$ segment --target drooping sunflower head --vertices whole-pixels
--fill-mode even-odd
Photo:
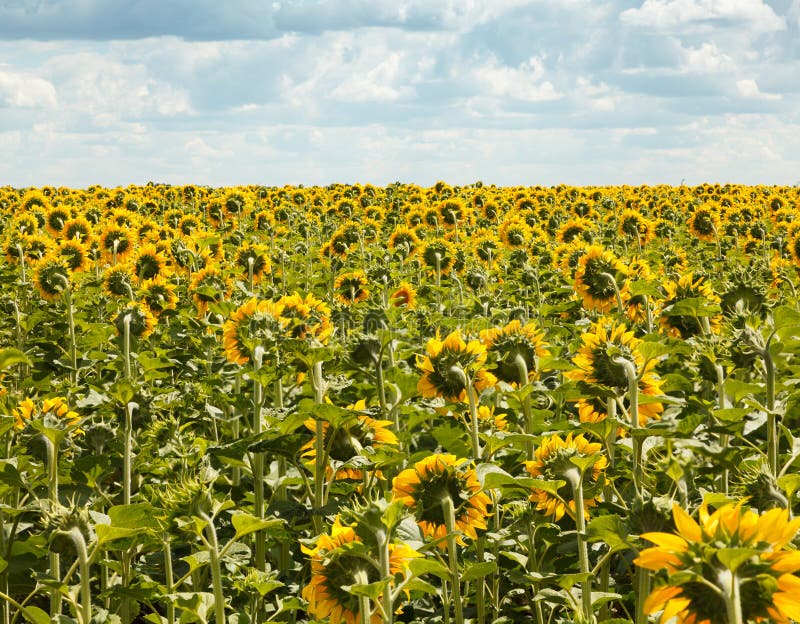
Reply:
[[[363,451],[367,448],[377,449],[388,446],[397,446],[399,440],[391,429],[392,421],[374,419],[368,414],[365,399],[344,408],[353,411],[353,418],[343,419],[334,426],[327,422],[323,422],[323,448],[328,449],[328,458],[334,462],[346,464],[359,457],[363,457]],[[361,480],[364,473],[361,469],[350,466],[344,466],[333,469],[330,465],[326,468],[327,478]],[[316,459],[318,443],[315,435],[303,448],[303,456],[306,461],[312,462]],[[304,422],[307,429],[316,433],[316,420],[309,419]]]
[[[59,298],[64,291],[71,286],[71,280],[72,274],[66,259],[57,253],[50,253],[35,264],[34,282],[42,297],[48,301],[52,301]]]
[[[662,313],[659,320],[661,327],[671,336],[686,339],[704,333],[701,322],[696,316],[665,314],[672,306],[680,301],[690,299],[702,299],[707,304],[718,304],[722,301],[715,293],[711,285],[701,277],[695,279],[693,272],[688,272],[676,280],[669,281],[664,284],[665,297],[661,304]],[[719,313],[708,317],[710,330],[715,333],[719,331],[722,317]]]
[[[629,209],[624,211],[620,216],[618,230],[620,236],[627,237],[636,241],[641,245],[643,245],[651,240],[655,234],[655,227],[654,223],[641,214],[638,210]]]
[[[72,217],[70,210],[63,206],[55,206],[48,210],[45,217],[45,227],[50,234],[55,237],[60,236],[63,230],[65,225]]]
[[[423,264],[432,272],[438,269],[442,275],[447,275],[456,263],[456,248],[454,244],[446,239],[440,238],[436,238],[428,241],[423,245],[421,253]]]
[[[100,249],[103,255],[104,260],[108,262],[119,261],[123,260],[134,250],[134,238],[128,228],[120,226],[115,224],[111,224],[104,228],[100,238]]]
[[[137,302],[130,302],[119,311],[112,321],[116,329],[118,336],[124,336],[126,324],[131,337],[141,339],[147,338],[153,331],[157,323],[156,319],[147,307],[141,303]]]
[[[193,276],[189,288],[189,290],[192,295],[198,314],[203,315],[207,312],[210,304],[219,302],[228,298],[232,291],[232,287],[231,280],[224,275],[220,268],[213,264],[209,264],[206,268],[196,272]]]
[[[403,225],[398,225],[389,237],[387,247],[406,260],[412,256],[419,248],[420,244],[420,240],[416,233],[410,228]]]
[[[556,234],[556,241],[563,244],[569,244],[575,241],[580,241],[589,242],[591,238],[591,230],[593,226],[591,221],[579,217],[570,219],[560,226]]]
[[[38,404],[30,398],[23,399],[12,412],[15,419],[14,428],[18,430],[24,429],[31,420],[38,418],[51,418],[65,426],[70,426],[78,423],[81,419],[80,415],[76,412],[70,409],[66,397],[51,397],[43,400],[41,404]],[[77,429],[75,433],[80,433]]]
[[[367,288],[368,280],[366,275],[362,270],[340,274],[334,282],[334,291],[336,300],[344,305],[349,306],[367,300],[370,294]]]
[[[134,278],[131,268],[128,264],[118,264],[108,268],[104,271],[102,283],[104,291],[110,296],[119,297],[132,297]]]
[[[283,306],[282,316],[288,320],[287,331],[290,337],[302,340],[309,340],[316,343],[327,344],[333,330],[330,318],[331,314],[329,306],[309,292],[304,299],[298,292],[291,295],[285,295],[277,302]]]
[[[498,379],[514,386],[534,380],[539,374],[539,359],[549,356],[549,352],[545,345],[544,333],[534,321],[523,325],[520,320],[515,319],[502,328],[494,328],[480,331],[480,339],[488,353],[497,364],[493,372]],[[523,375],[528,378],[523,382]]]
[[[158,276],[162,276],[168,274],[168,260],[165,254],[159,250],[155,244],[151,243],[146,243],[138,248],[131,259],[130,264],[137,282],[140,283]]]
[[[614,286],[621,279],[627,277],[627,269],[624,263],[612,252],[597,245],[591,245],[584,253],[579,261],[575,272],[574,285],[576,291],[582,298],[584,307],[589,310],[597,310],[604,313],[609,311],[615,302],[617,289],[623,292],[627,290],[627,284]]]
[[[506,218],[500,226],[498,232],[501,240],[507,249],[517,249],[525,247],[533,237],[533,233],[531,227],[520,216],[514,215]]]
[[[63,259],[64,259],[71,272],[74,273],[85,271],[89,264],[89,252],[85,245],[77,240],[71,240],[67,239],[62,241],[58,246],[54,252]]]
[[[245,277],[252,275],[253,283],[258,283],[265,274],[269,273],[271,267],[271,263],[266,246],[257,244],[246,243],[238,249],[235,255],[234,262],[238,272]]]
[[[277,302],[263,300],[251,299],[234,311],[223,327],[223,345],[227,359],[241,365],[254,361],[255,351],[259,347],[266,353],[272,351],[284,333],[288,320],[282,317],[284,306]]]
[[[496,377],[484,369],[487,356],[485,347],[477,340],[464,341],[459,330],[455,330],[442,341],[438,337],[430,339],[426,346],[427,356],[417,356],[417,367],[423,372],[418,384],[418,390],[425,398],[442,397],[451,401],[464,401],[467,397],[467,384],[471,381],[476,389],[480,391],[495,384]]]
[[[399,500],[411,509],[424,535],[439,540],[447,535],[443,503],[445,497],[449,497],[455,510],[455,518],[456,528],[473,539],[477,539],[477,529],[485,529],[490,499],[481,489],[481,485],[474,470],[467,466],[466,460],[457,458],[450,454],[435,454],[415,463],[414,467],[401,471],[393,481],[393,500]]]
[[[151,279],[144,281],[141,286],[139,295],[141,299],[154,315],[158,315],[167,310],[176,309],[178,298],[175,293],[176,287],[165,275],[159,275]]]
[[[79,216],[69,220],[65,223],[61,234],[64,239],[71,240],[76,240],[85,244],[90,243],[94,237],[93,233],[93,229],[89,221],[83,216]]]
[[[641,534],[642,538],[656,545],[641,551],[634,563],[643,568],[666,573],[648,597],[644,605],[646,614],[663,610],[662,621],[676,615],[680,622],[709,622],[713,624],[727,624],[725,596],[729,596],[732,582],[738,585],[743,621],[768,621],[786,624],[800,617],[800,579],[796,574],[800,569],[800,557],[797,551],[786,547],[800,529],[800,519],[790,520],[787,510],[778,508],[760,514],[739,504],[724,504],[711,514],[705,501],[699,509],[699,523],[678,505],[672,505],[676,533],[653,532]]]
[[[563,439],[557,434],[544,438],[535,450],[534,460],[525,462],[526,469],[531,476],[546,480],[565,481],[569,473],[578,470],[577,465],[570,460],[574,457],[594,457],[595,461],[584,473],[583,485],[590,491],[600,482],[601,476],[608,464],[607,458],[601,452],[602,444],[590,442],[581,434],[575,437],[570,433]],[[558,495],[546,490],[535,488],[529,499],[537,504],[537,510],[558,521],[567,513],[574,519],[576,511],[569,483],[558,490]],[[584,514],[588,517],[588,509],[597,505],[596,497],[584,495]]]
[[[713,242],[718,234],[720,226],[720,220],[717,211],[713,210],[710,206],[706,205],[697,208],[690,217],[688,224],[690,232],[699,239],[706,242]]]
[[[405,309],[412,310],[416,307],[417,295],[416,289],[409,282],[401,282],[397,289],[392,293],[389,299],[390,303],[393,307],[400,307],[405,306]]]

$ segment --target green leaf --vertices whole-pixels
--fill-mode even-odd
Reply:
[[[493,561],[486,561],[473,564],[468,567],[461,576],[461,580],[465,582],[481,578],[494,573],[497,571],[497,564]]]
[[[586,536],[588,542],[603,542],[609,546],[612,553],[629,549],[628,537],[630,530],[620,517],[614,514],[608,515],[598,516],[590,521],[586,528]]]
[[[718,409],[712,410],[712,414],[718,419],[724,422],[738,422],[743,421],[746,416],[750,413],[750,410],[743,408],[727,408],[723,409]]]
[[[793,498],[795,493],[800,489],[800,474],[788,474],[782,476],[777,479],[778,486],[785,491],[789,500]]]
[[[737,404],[743,399],[748,396],[756,396],[764,391],[762,385],[742,381],[734,378],[729,378],[724,381],[724,387],[726,395],[730,398],[733,404]]]
[[[759,551],[754,549],[738,548],[724,548],[717,551],[717,557],[723,565],[725,565],[731,572],[735,573],[739,566],[753,557],[758,555]]]
[[[427,574],[432,574],[444,580],[449,580],[451,576],[450,571],[445,565],[433,559],[415,558],[410,561],[409,566],[412,573],[416,576],[421,576]]]
[[[373,600],[377,600],[386,589],[390,579],[386,579],[368,584],[343,585],[342,589],[353,595],[360,596],[366,596]]]
[[[233,539],[238,539],[246,535],[270,528],[276,528],[282,526],[283,522],[278,519],[261,519],[246,512],[232,514],[231,520],[236,533]]]
[[[143,530],[160,528],[157,518],[158,510],[148,503],[136,503],[134,504],[112,506],[108,511],[108,515],[111,520],[111,526],[122,528],[130,528]]]
[[[50,617],[46,612],[39,608],[34,606],[27,606],[23,609],[22,613],[26,620],[34,624],[50,624]]]
[[[0,350],[0,371],[5,370],[17,364],[25,364],[30,366],[31,362],[27,356],[21,351],[14,348],[8,348]]]
[[[423,580],[418,578],[414,578],[405,585],[405,589],[409,591],[418,591],[429,594],[436,595],[440,592],[438,589],[429,583]]]
[[[669,317],[676,316],[705,317],[717,315],[721,313],[721,307],[717,304],[711,303],[700,296],[695,298],[688,298],[680,300],[669,306],[661,314]]]
[[[104,545],[116,540],[130,538],[142,533],[147,529],[139,529],[113,526],[104,524],[96,524],[95,529],[99,546],[100,545]]]

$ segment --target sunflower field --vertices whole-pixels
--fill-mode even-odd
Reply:
[[[206,623],[503,624],[800,622],[800,195],[800,188],[725,185],[629,187],[458,187],[440,182],[430,189],[408,184],[214,188],[155,184],[122,188],[0,188],[0,624]]]

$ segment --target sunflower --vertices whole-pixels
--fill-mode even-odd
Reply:
[[[502,328],[494,328],[480,331],[480,341],[486,348],[489,355],[498,362],[493,372],[498,379],[517,387],[520,382],[520,372],[518,359],[524,362],[527,373],[527,381],[533,381],[538,375],[540,358],[547,357],[549,352],[544,343],[544,334],[538,326],[532,322],[522,325],[521,321],[515,319]]]
[[[719,232],[720,221],[718,215],[707,206],[697,208],[690,217],[688,223],[689,231],[700,240],[707,242],[714,242]]]
[[[563,480],[567,470],[576,470],[576,465],[570,461],[570,457],[595,457],[595,461],[584,477],[584,486],[591,488],[599,483],[602,472],[608,465],[607,457],[601,454],[601,444],[589,442],[582,434],[574,437],[570,432],[564,440],[557,434],[544,438],[535,451],[534,460],[525,462],[526,471],[533,477],[549,480]],[[529,499],[537,504],[536,509],[558,522],[566,513],[574,520],[576,511],[570,485],[566,484],[559,489],[557,495],[541,489],[534,489]],[[587,518],[589,508],[596,506],[597,502],[594,497],[585,496],[583,513]]]
[[[224,276],[221,270],[216,265],[210,264],[205,268],[196,272],[192,277],[189,287],[189,291],[191,294],[199,315],[205,315],[211,303],[217,303],[223,301],[230,296],[232,289],[231,280]]]
[[[405,261],[413,256],[420,246],[420,239],[413,230],[405,226],[401,225],[396,227],[388,239],[387,245],[389,249],[401,256]]]
[[[422,248],[421,255],[423,263],[430,271],[437,271],[437,266],[441,275],[447,275],[456,263],[456,248],[454,244],[443,238],[435,238],[425,243]]]
[[[264,275],[269,273],[271,269],[271,263],[266,245],[246,243],[236,251],[234,259],[234,265],[238,271],[245,279],[249,279],[252,270],[252,279],[254,284],[258,283]]]
[[[185,236],[193,236],[196,231],[202,229],[202,224],[199,218],[195,215],[191,214],[187,214],[180,218],[177,224],[177,229]]]
[[[438,208],[438,212],[440,216],[440,221],[446,228],[452,228],[459,224],[463,225],[465,221],[468,221],[470,215],[467,211],[467,209],[463,202],[457,199],[448,199],[439,203]]]
[[[85,271],[89,265],[89,252],[85,245],[77,240],[68,239],[61,242],[53,252],[64,260],[72,273],[76,273]]]
[[[618,232],[621,237],[628,237],[638,241],[639,245],[643,246],[655,237],[655,227],[654,223],[641,214],[638,210],[629,209],[622,212],[619,218]]]
[[[105,261],[109,262],[120,261],[124,260],[134,249],[134,239],[130,232],[127,228],[112,224],[105,227],[100,236],[100,249]]]
[[[84,216],[79,216],[66,221],[60,236],[67,240],[76,240],[86,245],[90,244],[94,237],[92,225]]]
[[[265,348],[275,344],[284,333],[289,320],[282,317],[284,304],[263,300],[251,299],[234,311],[223,326],[223,346],[225,354],[229,361],[242,365],[247,363],[253,359],[256,347],[261,346]]]
[[[639,392],[651,396],[658,396],[661,392],[661,382],[654,370],[656,364],[655,360],[645,361],[638,348],[643,341],[635,337],[633,332],[626,329],[625,325],[617,324],[612,320],[603,318],[593,324],[589,331],[581,336],[583,344],[573,359],[576,369],[564,373],[565,377],[575,381],[601,385],[613,390],[619,395],[627,392],[629,385],[624,365],[617,362],[615,358],[624,358],[633,364],[638,381]],[[638,422],[642,425],[650,419],[656,419],[663,411],[663,404],[656,402],[647,402],[638,406]]]
[[[699,509],[699,523],[678,505],[673,504],[673,516],[677,533],[652,532],[640,535],[657,546],[642,550],[634,562],[640,567],[656,571],[666,570],[666,574],[645,601],[644,609],[647,614],[663,611],[659,621],[665,623],[674,617],[678,623],[705,624],[728,624],[733,608],[741,613],[741,622],[764,621],[788,624],[792,621],[800,621],[800,579],[796,574],[800,569],[800,552],[786,548],[800,528],[800,519],[790,520],[787,510],[778,508],[759,514],[738,504],[724,504],[711,514],[705,501]]]
[[[37,234],[28,235],[22,234],[23,235],[12,234],[4,244],[5,256],[9,264],[18,264],[23,257],[26,263],[33,263],[40,260],[54,249],[54,243],[49,237]]]
[[[327,344],[333,330],[330,318],[330,307],[310,293],[304,298],[298,293],[290,295],[285,295],[279,299],[278,303],[283,306],[282,316],[289,321],[287,328],[290,336],[296,339],[309,339],[322,344]]]
[[[496,384],[496,377],[484,369],[487,357],[486,348],[479,341],[473,340],[468,343],[464,341],[459,330],[455,330],[442,341],[438,337],[430,339],[426,345],[426,357],[417,356],[417,366],[423,373],[418,383],[417,389],[425,398],[441,397],[451,401],[464,401],[467,397],[467,389],[468,377],[471,376],[475,388],[479,391]]]
[[[628,293],[624,300],[626,317],[633,323],[638,323],[646,321],[648,311],[644,304],[649,302],[644,295],[640,295],[632,296]],[[636,257],[628,261],[628,276],[631,281],[645,281],[652,279],[652,273],[648,263],[643,259]]]
[[[721,304],[721,298],[715,294],[711,286],[701,277],[695,279],[692,272],[688,272],[680,277],[677,281],[669,281],[664,284],[665,297],[661,304],[660,326],[672,337],[685,339],[702,334],[703,330],[700,319],[693,316],[683,315],[669,315],[665,314],[672,306],[680,301],[688,299],[702,299],[708,304]],[[708,317],[710,330],[715,333],[719,331],[722,318],[721,314],[715,314]]]
[[[105,270],[102,281],[103,289],[108,295],[116,297],[132,297],[134,277],[131,268],[128,264],[118,264]]]
[[[500,226],[498,230],[498,234],[502,242],[507,249],[516,249],[525,247],[533,237],[531,226],[518,216],[514,215],[506,218]]]
[[[42,297],[48,301],[52,301],[58,299],[66,288],[70,287],[72,273],[66,260],[61,256],[56,253],[50,253],[35,264],[34,282]]]
[[[346,463],[362,455],[363,448],[370,447],[376,449],[387,446],[398,446],[397,436],[389,429],[393,421],[372,419],[367,413],[366,401],[362,399],[345,408],[354,412],[354,417],[333,427],[327,422],[323,422],[323,446],[327,450],[329,458],[335,462]],[[326,468],[326,479],[342,480],[346,479],[359,480],[363,478],[363,471],[357,468],[347,467],[338,468],[335,472],[329,464]],[[315,435],[302,449],[304,459],[308,462],[315,462],[318,443]],[[316,432],[316,421],[312,418],[303,423],[309,431]]]
[[[499,256],[502,249],[502,243],[493,233],[484,231],[481,233],[473,236],[470,241],[470,245],[476,258],[483,264],[491,268],[496,258]]]
[[[19,403],[12,413],[15,419],[14,428],[18,430],[24,429],[29,421],[41,417],[54,416],[66,426],[70,426],[78,423],[81,419],[78,413],[69,409],[66,398],[62,397],[55,397],[43,400],[39,407],[31,398],[26,398]],[[82,433],[79,429],[73,433]]]
[[[334,283],[335,299],[344,305],[349,306],[369,299],[369,291],[366,287],[368,282],[367,277],[363,271],[356,271],[354,272],[344,273],[337,277]]]
[[[588,310],[597,310],[605,314],[611,309],[616,300],[616,280],[627,275],[627,269],[625,265],[616,255],[600,246],[592,244],[585,252],[578,262],[574,278],[574,289],[582,298],[584,307]],[[619,288],[620,293],[627,291],[627,284]]]
[[[332,525],[330,535],[320,535],[313,549],[301,545],[301,550],[311,557],[311,581],[302,589],[302,596],[308,603],[307,612],[316,619],[328,621],[332,624],[359,624],[361,618],[358,597],[344,589],[350,585],[373,583],[381,580],[379,570],[374,563],[377,558],[371,554],[356,533],[355,527],[343,526],[338,516]],[[392,577],[405,574],[410,560],[422,556],[406,544],[392,542],[389,546],[389,569]],[[380,624],[383,620],[376,610],[369,619],[371,624]]]
[[[491,501],[483,491],[474,469],[467,467],[467,461],[450,454],[434,454],[415,463],[413,468],[403,470],[394,478],[392,488],[393,500],[399,500],[412,510],[424,535],[442,541],[447,532],[442,501],[449,496],[455,509],[455,527],[474,540],[477,539],[477,529],[486,529],[487,508]],[[463,539],[459,536],[458,541],[463,544]]]
[[[167,257],[152,243],[146,243],[137,249],[131,258],[130,263],[135,279],[139,284],[154,277],[167,275],[169,271]]]
[[[131,337],[143,339],[148,337],[153,331],[157,323],[156,319],[147,307],[143,304],[136,302],[129,302],[126,306],[121,309],[113,319],[112,322],[116,329],[117,335],[124,336],[125,319],[129,318],[129,331]]]
[[[575,241],[580,241],[589,242],[591,239],[591,230],[593,226],[592,222],[587,219],[581,218],[572,218],[560,226],[556,234],[556,241],[563,244],[569,244]]]
[[[60,236],[65,225],[72,217],[72,215],[69,210],[61,206],[57,206],[48,210],[45,217],[45,226],[48,232],[54,237]]]
[[[405,306],[407,310],[412,310],[416,308],[417,292],[415,288],[410,283],[403,281],[391,295],[389,299],[392,306],[397,307]]]
[[[166,310],[172,309],[176,309],[178,300],[176,293],[175,295],[176,286],[170,282],[166,276],[161,275],[155,277],[144,281],[141,285],[139,295],[141,299],[154,315],[158,315]]]

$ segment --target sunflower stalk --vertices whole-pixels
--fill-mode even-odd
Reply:
[[[624,369],[628,384],[629,414],[632,437],[633,457],[633,470],[632,474],[633,478],[634,488],[638,496],[642,495],[641,485],[643,478],[642,449],[644,440],[633,434],[639,429],[638,406],[638,379],[635,365],[631,361],[624,357],[620,356],[614,356],[613,362],[619,365]]]
[[[325,466],[327,458],[324,447],[324,422],[320,419],[316,419],[316,452],[314,474],[314,504],[313,516],[314,528],[317,533],[322,533],[323,527],[322,519],[320,515],[324,502],[325,472]],[[314,391],[314,400],[316,404],[323,404],[326,388],[322,367],[323,361],[313,362],[311,369],[311,379]]]
[[[591,573],[588,555],[588,546],[586,540],[586,522],[584,514],[583,471],[575,466],[568,469],[564,476],[571,486],[575,508],[575,518],[577,534],[580,572],[587,575]],[[591,579],[589,575],[581,584],[581,621],[586,624],[591,623],[593,618],[591,592]]]
[[[255,452],[252,457],[252,466],[254,485],[254,495],[255,515],[260,519],[265,518],[264,471],[264,454],[260,452]],[[256,436],[262,433],[263,429],[262,417],[263,389],[261,382],[254,377],[253,382],[253,432]],[[263,572],[266,568],[266,538],[263,531],[257,531],[255,537],[255,563],[256,569]],[[261,369],[264,355],[264,348],[259,344],[254,350],[253,356],[254,364],[254,369],[257,373]]]
[[[166,593],[171,596],[174,591],[174,576],[170,536],[169,532],[164,532],[162,537],[163,543],[164,572],[166,589]],[[175,607],[172,599],[168,597],[166,607],[166,624],[175,624]]]
[[[80,611],[80,618],[81,624],[90,624],[92,607],[91,596],[91,587],[89,571],[89,561],[87,547],[85,539],[79,528],[75,526],[70,529],[69,535],[75,547],[78,557],[78,562],[80,577],[80,594],[81,598]]]
[[[470,415],[470,431],[472,446],[472,450],[475,461],[479,460],[481,456],[480,440],[479,435],[479,422],[477,410],[477,404],[474,387],[470,378],[462,368],[458,366],[454,366],[451,370],[463,376],[465,383],[466,391],[468,399]]]
[[[123,433],[124,437],[123,478],[123,505],[130,505],[132,485],[132,464],[133,430],[133,411],[138,405],[133,402],[128,402],[125,407],[124,429]]]
[[[533,436],[533,418],[531,410],[530,397],[530,392],[527,392],[528,379],[529,375],[527,364],[523,355],[517,352],[514,359],[514,363],[517,369],[519,380],[520,391],[523,395],[521,400],[524,420],[525,433],[529,436]],[[534,444],[532,439],[526,440],[526,452],[528,461],[533,461],[535,457],[534,454]]]
[[[48,486],[49,506],[51,511],[58,507],[59,503],[58,449],[56,444],[46,436],[42,436],[47,450],[48,478]],[[58,588],[52,588],[50,595],[50,614],[51,618],[60,616],[61,612],[61,595]],[[58,553],[51,550],[49,554],[49,562],[50,574],[55,580],[57,584],[60,580],[60,557]]]
[[[215,619],[217,624],[223,624],[226,622],[225,615],[225,598],[223,586],[219,547],[216,530],[214,523],[214,518],[204,512],[200,512],[199,517],[206,522],[205,530],[206,536],[202,538],[204,543],[208,549],[209,555],[209,563],[212,579],[212,586],[214,597],[214,603]]]
[[[380,576],[382,580],[392,579],[390,564],[390,554],[389,550],[390,532],[380,529],[376,534],[379,550],[379,560]],[[384,624],[393,624],[393,598],[390,586],[387,586],[381,596],[383,616]]]
[[[721,411],[726,408],[726,400],[724,384],[725,380],[725,374],[722,365],[715,361],[714,366],[717,379],[717,395],[718,407]],[[722,494],[728,495],[729,487],[729,479],[730,471],[726,466],[723,470],[720,476]],[[729,434],[722,434],[720,437],[720,442],[724,450],[727,450],[729,443]]]
[[[65,307],[67,312],[68,330],[70,365],[70,380],[73,385],[77,384],[78,377],[77,356],[77,346],[71,284],[70,286],[69,280],[62,276],[58,276],[64,284],[64,288],[63,295]]]
[[[740,579],[735,571],[729,569],[725,569],[719,572],[719,580],[722,585],[727,617],[727,624],[745,624],[742,611]]]
[[[455,509],[453,501],[448,493],[442,497],[441,502],[447,535],[448,560],[452,579],[452,601],[454,608],[454,614],[455,624],[464,624],[463,607],[461,596],[460,577],[459,572]]]
[[[606,272],[602,272],[598,274],[605,278],[613,288],[620,316],[624,317],[624,307],[622,298],[620,290],[615,277],[610,274]]]

